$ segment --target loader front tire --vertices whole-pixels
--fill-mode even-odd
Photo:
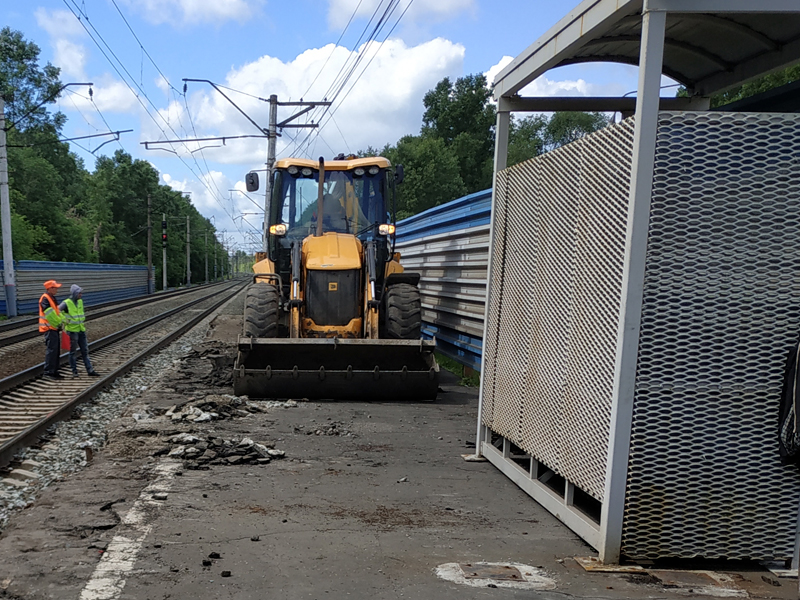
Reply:
[[[391,339],[419,339],[421,335],[421,305],[419,289],[415,286],[405,283],[398,283],[388,288],[386,295],[385,336],[380,336]]]
[[[279,292],[276,286],[268,283],[256,282],[247,289],[245,301],[244,316],[244,336],[258,338],[272,338],[277,337],[279,316]]]

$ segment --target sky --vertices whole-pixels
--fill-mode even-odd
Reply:
[[[63,133],[69,138],[130,129],[115,142],[113,136],[84,139],[70,144],[91,171],[97,157],[121,149],[157,168],[162,183],[187,194],[193,203],[234,246],[249,253],[259,248],[264,194],[245,192],[244,177],[249,170],[266,168],[267,139],[251,137],[218,141],[147,144],[142,142],[259,135],[258,129],[237,109],[236,105],[261,127],[268,127],[270,94],[282,101],[332,100],[330,109],[309,112],[295,122],[319,124],[317,129],[285,129],[277,142],[277,156],[332,157],[336,154],[392,144],[405,135],[419,133],[424,109],[422,97],[443,78],[485,73],[489,79],[579,3],[575,0],[4,0],[2,22],[39,46],[41,65],[48,61],[61,69],[62,83],[92,82],[91,97],[87,86],[69,86],[56,105],[69,118]],[[636,89],[637,69],[624,64],[575,65],[551,71],[524,90],[525,95],[622,95]],[[207,83],[188,82],[184,91],[184,77],[215,82],[235,105]],[[279,107],[278,121],[291,116],[297,107]],[[377,18],[389,12],[379,27]]]

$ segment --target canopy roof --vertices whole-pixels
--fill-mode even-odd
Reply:
[[[523,87],[550,69],[571,64],[590,62],[614,62],[639,65],[642,11],[662,11],[667,13],[662,73],[683,84],[695,95],[709,96],[775,70],[800,62],[800,0],[585,0],[500,72],[495,79],[494,95],[497,99],[514,95]]]

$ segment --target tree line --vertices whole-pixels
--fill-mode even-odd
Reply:
[[[82,159],[72,152],[62,133],[67,118],[61,113],[47,110],[62,89],[58,68],[49,63],[39,66],[39,46],[24,39],[21,33],[6,27],[0,30],[0,94],[4,98],[8,154],[9,187],[12,218],[12,243],[15,260],[40,260],[145,265],[147,260],[147,198],[151,199],[154,268],[157,286],[162,281],[161,252],[161,214],[168,215],[167,256],[167,279],[169,287],[185,282],[186,264],[186,217],[189,216],[192,279],[196,282],[204,278],[206,249],[210,258],[209,277],[213,276],[213,257],[215,249],[220,266],[228,260],[224,248],[215,238],[215,226],[199,213],[184,195],[159,182],[159,173],[148,161],[136,159],[120,148],[110,156],[97,157],[94,172],[87,169]]]

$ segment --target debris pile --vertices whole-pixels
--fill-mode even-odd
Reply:
[[[200,399],[193,399],[181,404],[177,404],[171,407],[165,412],[165,416],[175,422],[184,421],[197,423],[234,418],[248,417],[254,413],[263,413],[272,408],[289,408],[298,406],[295,400],[281,401],[265,401],[257,402],[251,401],[245,396],[237,396],[226,394],[212,394]]]
[[[208,469],[208,465],[268,464],[274,459],[279,459],[285,457],[285,452],[274,448],[274,443],[269,442],[259,443],[247,437],[237,440],[226,439],[210,434],[204,437],[200,437],[187,433],[182,433],[172,436],[169,440],[171,447],[158,450],[155,455],[165,454],[169,457],[183,459],[185,468],[190,470],[195,469]]]
[[[344,423],[337,421],[329,421],[331,422],[319,424],[313,423],[307,427],[303,425],[298,425],[294,427],[294,433],[301,434],[323,436],[345,436],[350,437],[354,435],[346,428]]]

